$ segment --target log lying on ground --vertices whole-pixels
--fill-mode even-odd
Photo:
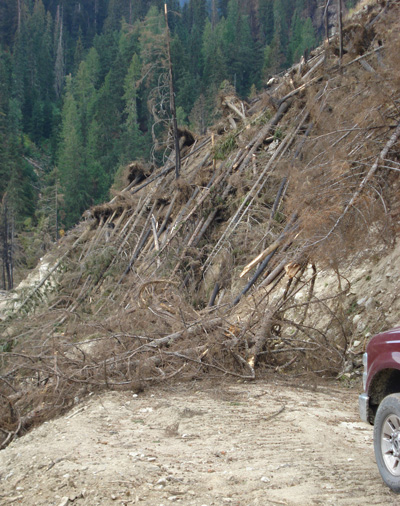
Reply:
[[[238,107],[235,105],[234,101],[239,101],[235,98],[237,97],[226,96],[222,101],[222,105],[226,106],[227,107],[233,111],[238,117],[244,121],[246,118],[243,105],[240,101],[240,103],[242,110],[241,112]]]
[[[253,267],[259,263],[264,261],[266,257],[275,251],[283,241],[285,237],[281,237],[275,241],[254,259],[248,264],[245,267],[242,271],[239,276],[241,278],[250,271]]]

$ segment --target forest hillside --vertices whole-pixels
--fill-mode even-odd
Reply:
[[[31,427],[70,408],[80,397],[103,389],[127,389],[138,391],[156,383],[230,377],[249,382],[272,371],[297,378],[315,374],[329,378],[349,378],[360,359],[370,334],[398,323],[399,253],[396,244],[399,229],[400,111],[400,2],[363,2],[344,23],[343,30],[334,34],[299,63],[270,79],[266,90],[245,101],[233,84],[226,81],[217,92],[219,120],[200,134],[182,125],[179,130],[180,174],[176,175],[176,153],[172,148],[160,167],[139,158],[126,162],[115,181],[112,200],[92,206],[79,223],[65,234],[43,259],[30,277],[2,301],[0,369],[0,443],[3,447]]]
[[[168,133],[170,124],[168,58],[172,60],[177,122],[180,127],[187,127],[199,135],[204,135],[208,126],[219,120],[218,94],[224,82],[230,83],[239,98],[255,97],[273,75],[289,67],[321,42],[325,31],[325,0],[192,0],[183,3],[173,0],[167,1],[168,17],[164,16],[164,2],[157,0],[92,0],[83,2],[76,0],[1,0],[0,10],[0,223],[1,261],[3,265],[2,288],[6,290],[17,284],[61,235],[77,223],[86,208],[109,200],[111,187],[126,164],[135,159],[143,159],[155,167],[163,166],[170,150]],[[337,2],[331,1],[327,9],[328,29],[331,33],[335,26]],[[343,5],[344,15],[356,2],[347,0]]]

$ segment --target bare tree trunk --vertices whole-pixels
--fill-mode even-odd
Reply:
[[[329,44],[330,40],[329,39],[329,14],[328,16],[329,6],[330,0],[326,0],[324,12],[324,13],[325,33],[328,44]]]
[[[10,238],[9,249],[9,284],[10,290],[13,289],[14,285],[13,275],[14,271],[14,245],[15,229],[15,225],[14,216],[11,216]]]
[[[21,10],[22,12],[21,5],[21,0],[19,0],[17,1],[18,15],[18,21],[17,30],[18,34],[20,32],[21,24]]]
[[[170,96],[170,108],[172,116],[173,122],[173,128],[175,149],[176,165],[175,167],[176,171],[176,179],[178,179],[180,175],[181,165],[181,161],[180,152],[178,131],[176,114],[174,89],[173,82],[172,63],[171,59],[170,42],[170,35],[168,23],[168,14],[167,5],[165,2],[164,7],[167,35],[167,48],[169,67],[169,74]]]
[[[55,33],[57,37],[57,42],[56,40],[57,47],[56,51],[55,72],[55,82],[54,84],[57,97],[60,97],[63,85],[64,79],[64,64],[63,41],[63,12],[58,5],[56,19],[56,26]]]
[[[6,260],[5,256],[6,246],[6,241],[5,236],[6,238],[4,231],[2,230],[3,237],[2,238],[2,285],[3,290],[7,289],[6,288]]]
[[[342,21],[342,0],[338,0],[338,24],[339,44],[339,56],[340,60],[342,59],[343,55],[343,40]]]
[[[2,270],[3,290],[11,290],[13,287],[13,248],[14,228],[12,216],[10,214],[7,202],[7,197],[5,196],[2,203],[2,214],[3,212],[2,221],[2,260],[3,266]]]
[[[55,187],[55,234],[56,240],[57,242],[59,238],[59,234],[58,213],[58,180],[56,176]]]
[[[209,301],[208,307],[212,307],[214,306],[215,300],[217,296],[220,289],[220,287],[218,281],[215,285]]]

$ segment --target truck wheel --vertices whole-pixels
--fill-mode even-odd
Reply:
[[[377,465],[380,473],[385,484],[395,492],[400,494],[400,394],[396,393],[385,397],[379,406],[376,415],[374,425],[374,448]]]

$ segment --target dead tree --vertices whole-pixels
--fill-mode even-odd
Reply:
[[[325,4],[324,15],[325,33],[327,42],[329,45],[329,17],[328,12],[330,0],[326,0]]]
[[[338,26],[339,46],[339,58],[341,62],[343,55],[343,37],[342,16],[342,0],[338,0],[338,15],[337,13],[338,19]]]
[[[169,76],[170,98],[170,109],[172,117],[173,125],[173,130],[175,150],[176,170],[176,179],[178,179],[180,174],[181,166],[179,139],[177,123],[174,91],[173,80],[172,64],[170,46],[170,35],[168,21],[168,14],[167,5],[165,2],[164,7],[167,38],[167,52],[169,67]]]
[[[7,194],[3,198],[1,209],[2,213],[1,233],[2,255],[2,274],[3,290],[11,290],[13,287],[13,250],[14,228],[14,224],[12,214],[8,206],[7,199]]]
[[[64,63],[63,30],[63,8],[59,6],[57,8],[56,18],[55,37],[56,53],[56,57],[54,69],[54,84],[55,90],[57,97],[60,97],[62,91],[64,79],[64,73],[65,67]]]
[[[21,0],[17,0],[18,18],[17,31],[19,35],[20,32],[21,25],[22,9],[21,4]]]

